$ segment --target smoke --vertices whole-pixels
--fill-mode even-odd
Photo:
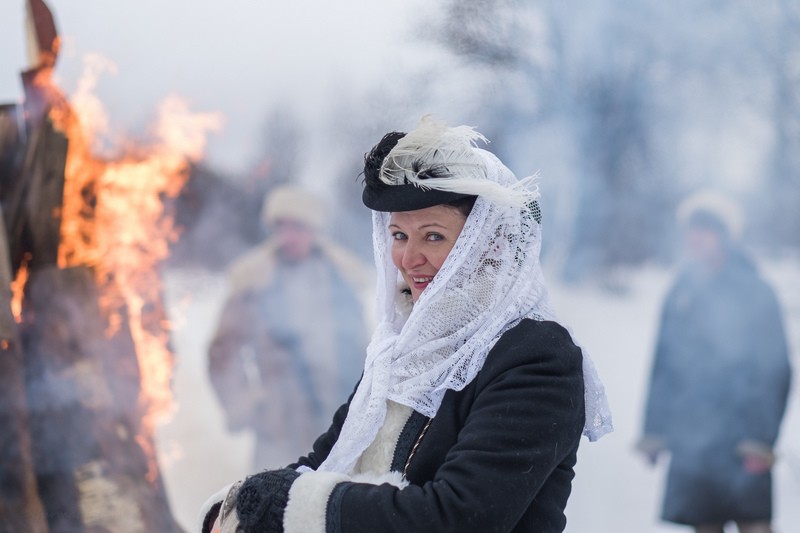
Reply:
[[[756,260],[775,289],[783,309],[792,351],[798,346],[798,293],[791,288],[798,274],[797,239],[774,236],[790,222],[765,223],[775,197],[782,143],[793,147],[799,139],[784,134],[797,102],[780,98],[788,58],[797,56],[797,43],[788,38],[797,16],[786,3],[770,2],[766,5],[608,0],[577,9],[562,2],[465,2],[461,0],[426,9],[406,26],[393,28],[418,55],[407,62],[387,56],[379,75],[365,87],[339,79],[325,106],[306,108],[302,98],[287,100],[286,108],[296,110],[294,136],[301,156],[290,179],[326,192],[334,208],[330,235],[369,259],[369,213],[359,204],[361,156],[387,131],[410,129],[425,112],[435,112],[450,123],[474,125],[490,139],[490,146],[519,176],[541,171],[547,261],[556,305],[596,359],[614,407],[618,431],[598,444],[582,448],[574,494],[569,505],[570,531],[662,531],[657,520],[664,479],[663,468],[648,470],[632,448],[640,434],[662,303],[676,274],[681,256],[681,233],[675,222],[675,207],[688,192],[709,187],[724,191],[748,206],[744,245],[749,249],[789,250],[788,258],[757,255]],[[777,526],[786,528],[797,519],[789,504],[799,491],[788,460],[775,466]],[[796,407],[788,411],[778,449],[791,458],[798,425]]]
[[[173,449],[171,460],[162,464],[174,512],[188,528],[202,499],[223,484],[247,474],[253,443],[247,432],[230,436],[207,375],[207,351],[227,294],[225,269],[266,237],[258,216],[263,198],[277,183],[299,182],[325,194],[333,213],[326,235],[370,260],[369,212],[359,202],[361,157],[386,131],[411,129],[425,112],[435,112],[450,123],[474,125],[492,141],[489,146],[519,175],[542,174],[546,257],[559,309],[596,358],[615,407],[618,433],[582,450],[570,512],[571,531],[654,531],[664,472],[645,470],[630,450],[640,427],[660,308],[678,263],[681,235],[674,223],[674,208],[689,191],[710,186],[724,190],[748,206],[744,246],[770,254],[755,256],[781,301],[793,354],[800,345],[797,242],[798,165],[798,12],[791,2],[771,0],[757,5],[745,2],[604,0],[583,6],[553,0],[526,2],[441,1],[434,7],[406,6],[385,12],[364,1],[328,9],[305,1],[280,11],[274,6],[228,6],[196,1],[191,8],[147,1],[127,10],[106,2],[54,6],[67,35],[59,73],[67,86],[78,77],[80,50],[98,48],[120,66],[113,82],[96,88],[112,119],[142,130],[144,117],[165,94],[183,94],[203,108],[223,110],[227,129],[208,144],[212,158],[194,162],[189,182],[171,206],[182,236],[173,246],[166,289],[178,367],[174,383],[179,409],[172,424],[159,429],[161,454]],[[800,490],[787,461],[776,466],[778,525],[788,530],[797,518],[789,504]],[[799,436],[796,407],[789,410],[779,446],[786,457],[798,457],[792,443]],[[108,137],[108,117],[92,123],[100,138]],[[204,117],[179,135],[182,140],[209,124]],[[198,465],[210,465],[207,475],[197,478]],[[5,87],[17,84],[15,67]]]

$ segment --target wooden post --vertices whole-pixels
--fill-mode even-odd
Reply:
[[[28,425],[28,412],[25,394],[22,355],[16,329],[16,325],[11,308],[11,274],[5,228],[0,215],[0,429],[0,515],[0,532],[23,531],[37,533],[47,532],[44,511],[38,495],[31,455],[31,442]]]
[[[35,268],[56,264],[60,237],[60,208],[63,202],[64,174],[67,154],[68,140],[62,132],[56,130],[47,113],[29,112],[27,120],[23,126],[27,128],[25,142],[9,147],[25,155],[19,166],[8,168],[2,180],[3,189],[0,195],[3,202],[12,271],[16,271],[20,266],[26,253],[33,259],[30,267]],[[49,97],[34,85],[26,85],[26,96],[29,101],[46,102]],[[26,100],[26,109],[32,105]]]
[[[60,42],[52,14],[43,0],[27,0],[27,22],[30,69],[22,73],[25,104],[0,106],[0,353],[0,532],[169,533],[180,531],[172,517],[156,461],[153,437],[143,423],[146,408],[141,404],[141,379],[135,346],[124,315],[112,333],[106,310],[100,308],[100,293],[93,272],[87,267],[57,268],[68,138],[54,127],[52,116],[70,117],[72,112],[62,93],[52,81],[52,72]],[[21,325],[17,325],[11,312],[9,284],[24,264],[29,276],[22,300]],[[114,290],[112,280],[102,291]],[[159,328],[160,321],[144,324]],[[122,316],[128,309],[115,309]]]
[[[139,406],[140,379],[135,349],[130,332],[123,326],[108,338],[108,323],[98,304],[99,294],[91,271],[83,267],[60,269],[52,267],[33,271],[27,285],[22,338],[25,360],[34,464],[40,492],[52,531],[70,531],[140,533],[155,531],[167,533],[178,531],[172,518],[158,470],[143,450],[153,443],[142,427],[143,412]]]

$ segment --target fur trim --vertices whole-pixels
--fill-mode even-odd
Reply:
[[[195,531],[202,532],[205,519],[207,515],[215,504],[223,502],[226,496],[233,485],[234,484],[229,484],[216,492],[205,501],[201,507],[196,522]]]
[[[375,440],[360,458],[356,466],[356,473],[351,477],[339,473],[308,471],[301,474],[294,482],[289,491],[288,503],[284,513],[284,533],[325,533],[327,506],[331,492],[339,483],[348,481],[378,485],[387,483],[401,489],[409,485],[400,472],[389,472],[396,443],[401,432],[412,412],[411,408],[388,400],[386,419]]]
[[[236,295],[247,291],[260,290],[271,285],[273,281],[279,246],[275,239],[268,239],[238,258],[229,269],[228,274],[231,295]],[[358,294],[363,301],[372,301],[366,295],[372,290],[374,283],[374,273],[357,258],[344,248],[333,243],[320,240],[314,244],[328,261],[329,260],[344,279]]]
[[[272,283],[278,244],[276,240],[266,240],[234,261],[228,272],[228,277],[231,295],[237,295],[246,291],[262,289]]]
[[[401,472],[393,471],[377,474],[370,472],[366,472],[353,476],[352,481],[358,483],[363,483],[375,485],[390,484],[401,490],[409,485],[409,483],[403,476]]]
[[[374,476],[386,475],[390,472],[394,451],[401,432],[412,412],[411,408],[389,400],[387,404],[387,410],[384,422],[375,439],[363,453],[355,467],[355,475],[363,474]]]
[[[399,315],[406,321],[410,315],[413,309],[413,302],[410,290],[405,283],[401,283],[398,287],[398,296],[396,300],[396,308]]]
[[[331,493],[337,484],[350,480],[347,475],[330,472],[319,472],[311,471],[303,474],[295,480],[289,491],[287,504],[284,514],[283,524],[285,533],[326,533],[326,522],[327,504]]]

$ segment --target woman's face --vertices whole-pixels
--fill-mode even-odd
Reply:
[[[420,295],[440,269],[450,251],[453,247],[466,221],[466,216],[456,209],[448,206],[439,205],[412,211],[392,213],[389,228],[393,238],[392,247],[392,259],[411,291],[412,299],[415,303]]]

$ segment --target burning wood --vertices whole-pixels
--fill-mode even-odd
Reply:
[[[11,296],[10,307],[14,320],[19,323],[22,319],[22,302],[24,295],[24,291],[28,276],[28,263],[30,259],[29,256],[24,258],[22,263],[18,269],[17,274],[14,280],[9,282],[9,284],[12,294]]]
[[[26,5],[26,23],[27,29],[29,61],[31,65],[50,68],[55,65],[60,43],[54,19],[49,9],[43,0],[29,0]]]
[[[123,531],[134,532],[175,530],[157,467],[152,456],[152,438],[147,434],[140,408],[141,380],[134,341],[125,323],[113,336],[106,335],[108,326],[99,305],[99,292],[91,271],[85,267],[62,268],[50,267],[33,272],[26,288],[22,343],[25,355],[30,427],[33,456],[40,494],[47,510],[49,526],[53,531]]]
[[[185,103],[172,97],[162,104],[156,130],[158,143],[149,147],[137,147],[129,154],[110,161],[97,160],[91,153],[89,140],[83,124],[105,123],[101,105],[85,93],[80,100],[88,106],[57,117],[56,124],[65,131],[70,141],[65,173],[64,202],[61,211],[61,238],[57,263],[63,268],[82,265],[92,267],[100,290],[101,306],[109,321],[109,335],[123,326],[123,314],[136,344],[142,375],[143,402],[152,429],[152,418],[169,411],[171,402],[170,382],[172,359],[168,346],[168,326],[162,303],[160,278],[157,270],[160,262],[167,257],[169,244],[178,234],[171,217],[164,213],[164,198],[176,197],[188,177],[190,161],[201,155],[205,137],[196,134],[216,126],[218,119],[213,115],[190,114]],[[84,113],[85,108],[91,110],[95,115]]]
[[[26,95],[23,114],[18,106],[0,106],[0,194],[7,231],[0,232],[8,253],[0,255],[6,274],[3,296],[0,314],[5,316],[1,349],[23,348],[18,359],[4,359],[0,364],[16,361],[17,366],[0,373],[9,385],[0,391],[0,422],[7,406],[23,406],[17,418],[8,421],[18,453],[14,455],[0,442],[4,461],[17,460],[21,470],[0,486],[11,486],[31,498],[15,508],[27,522],[16,531],[45,531],[43,515],[52,531],[176,531],[166,499],[158,465],[153,436],[156,418],[170,412],[173,356],[169,348],[169,328],[162,302],[159,266],[177,233],[163,200],[177,195],[188,177],[189,163],[201,156],[206,132],[218,126],[218,116],[191,114],[184,102],[172,97],[162,105],[153,144],[130,146],[108,161],[92,154],[92,144],[107,122],[102,106],[92,93],[101,64],[95,59],[75,98],[69,104],[51,78],[60,43],[51,14],[42,0],[28,1],[31,70],[22,74]],[[0,490],[0,521],[5,525],[9,498]],[[21,339],[17,339],[12,312],[21,329]]]
[[[0,439],[0,456],[4,464],[0,472],[0,521],[6,531],[28,531],[36,533],[47,531],[43,507],[38,495],[31,454],[31,442],[28,426],[28,411],[26,399],[22,354],[19,349],[19,342],[10,306],[0,306],[0,425],[3,429]],[[10,298],[9,285],[11,281],[10,262],[5,238],[6,230],[0,216],[0,299],[7,302]]]

